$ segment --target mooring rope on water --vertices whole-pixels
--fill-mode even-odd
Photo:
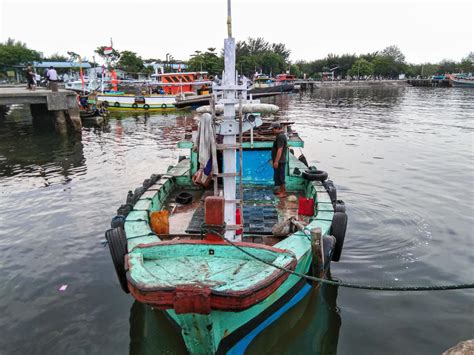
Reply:
[[[336,286],[357,289],[384,291],[434,291],[449,290],[470,289],[474,289],[474,283],[467,284],[447,285],[417,286],[384,286],[364,285],[348,283],[341,280],[337,281],[320,278],[300,273],[290,269],[276,265],[261,258],[249,252],[225,237],[220,231],[225,228],[225,224],[218,227],[219,230],[211,228],[203,223],[201,230],[201,236],[205,233],[210,233],[218,236],[228,243],[252,258],[265,264],[285,272],[308,280]]]

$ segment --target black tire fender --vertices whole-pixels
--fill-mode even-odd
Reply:
[[[117,215],[113,217],[111,221],[111,228],[115,228],[119,227],[124,228],[124,225],[126,217],[122,215]]]
[[[305,170],[302,174],[303,178],[309,181],[321,181],[321,182],[327,179],[328,177],[328,173],[324,171],[320,170]]]
[[[166,109],[167,107],[167,105],[166,104],[162,104],[161,107],[162,109]]]
[[[133,109],[137,109],[138,107],[137,103],[133,103],[132,106]]]
[[[176,196],[175,201],[178,203],[185,205],[191,203],[194,196],[187,192],[182,192]]]
[[[114,107],[118,107],[116,108],[120,107],[120,103],[119,102],[115,102],[114,105]]]
[[[331,234],[336,238],[336,243],[332,257],[332,261],[339,262],[342,251],[346,232],[347,227],[348,217],[346,213],[340,212],[335,212],[333,218],[331,228]]]
[[[126,275],[125,264],[125,257],[127,253],[127,242],[125,232],[123,228],[116,228],[110,229],[105,232],[106,241],[107,240],[112,259],[119,282],[122,289],[125,293],[129,293]]]
[[[346,211],[346,207],[344,201],[340,200],[337,200],[335,203],[334,211],[336,212],[340,212],[345,213]]]
[[[143,107],[146,111],[147,110],[151,107],[147,104],[144,104]]]

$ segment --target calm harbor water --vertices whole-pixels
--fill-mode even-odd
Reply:
[[[178,333],[161,314],[135,302],[120,290],[108,250],[101,245],[103,234],[118,206],[125,201],[126,191],[137,186],[152,173],[162,172],[182,154],[174,145],[184,136],[185,126],[193,120],[192,113],[144,116],[128,114],[111,120],[104,128],[85,127],[81,139],[63,138],[33,127],[28,109],[16,107],[4,118],[0,118],[0,354],[172,354],[184,352],[184,346]],[[391,88],[387,89],[367,89],[321,90],[271,99],[283,108],[279,115],[289,117],[307,144],[304,151],[309,162],[328,172],[338,188],[338,196],[346,202],[349,224],[341,262],[332,264],[332,277],[360,284],[411,285],[451,284],[473,281],[474,169],[474,91],[459,89]],[[259,336],[249,348],[249,354],[438,354],[460,341],[474,337],[474,290],[403,293],[367,291],[325,287],[312,293]]]

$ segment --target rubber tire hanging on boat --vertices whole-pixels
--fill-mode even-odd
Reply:
[[[138,107],[139,106],[135,103],[133,103],[132,106],[133,109],[137,109]]]
[[[143,107],[146,111],[147,110],[151,107],[147,104],[144,104]]]
[[[182,192],[176,196],[175,201],[178,203],[185,205],[191,203],[193,198],[193,195],[187,192]]]
[[[346,213],[340,212],[335,212],[333,218],[331,228],[331,232],[330,234],[334,236],[336,240],[336,244],[332,256],[332,261],[339,262],[342,251],[346,232],[348,218]]]
[[[157,181],[161,179],[161,175],[159,174],[151,174],[150,179],[151,185],[155,184]]]
[[[327,179],[328,177],[328,173],[324,171],[320,170],[305,170],[302,174],[303,178],[309,181],[321,181],[321,182]]]
[[[116,227],[124,228],[124,225],[126,217],[122,215],[117,215],[113,217],[111,221],[111,228],[118,228]]]
[[[117,211],[117,215],[121,215],[125,217],[128,215],[133,208],[133,205],[128,203],[120,206]]]
[[[119,282],[122,289],[126,294],[130,292],[128,288],[125,267],[125,256],[127,253],[127,242],[125,232],[123,228],[117,227],[119,228],[110,229],[105,232],[105,236],[109,246],[109,248],[113,262]]]
[[[345,213],[346,209],[344,201],[340,200],[337,200],[335,203],[334,211],[336,212],[340,212]]]
[[[161,107],[162,109],[166,109],[167,107],[167,105],[166,104],[162,104]]]
[[[114,105],[114,107],[118,107],[116,108],[120,107],[120,103],[119,102],[115,102]]]
[[[323,181],[323,185],[325,188],[331,199],[332,204],[333,203],[334,207],[337,199],[337,190],[332,180],[325,180],[327,181]]]

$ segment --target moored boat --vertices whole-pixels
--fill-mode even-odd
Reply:
[[[474,78],[470,77],[461,78],[459,77],[451,77],[450,80],[452,86],[455,87],[461,87],[474,88]]]
[[[295,76],[290,74],[285,73],[283,74],[279,74],[276,76],[276,80],[280,85],[283,84],[291,84],[295,87],[294,88],[293,90],[297,91],[300,90],[300,85],[295,83],[296,82],[296,78]]]
[[[213,115],[205,113],[200,117],[199,126],[191,135],[195,139],[180,142],[179,147],[189,149],[189,154],[163,174],[154,174],[133,192],[129,192],[125,204],[119,208],[106,237],[121,287],[138,301],[163,311],[180,329],[189,353],[243,353],[252,340],[285,312],[301,301],[311,288],[304,275],[325,276],[331,260],[338,261],[341,255],[347,223],[344,203],[338,202],[336,191],[326,172],[308,167],[303,158],[297,158],[291,149],[304,147],[303,141],[291,127],[292,121],[281,121],[288,137],[284,174],[290,197],[275,194],[273,188],[274,171],[270,164],[274,139],[269,133],[271,124],[254,111],[275,112],[275,105],[263,105],[257,101],[247,102],[247,81],[238,82],[235,72],[235,41],[230,34],[230,17],[229,13],[229,36],[225,41],[225,70],[222,84],[213,84],[213,101],[209,108]]]

